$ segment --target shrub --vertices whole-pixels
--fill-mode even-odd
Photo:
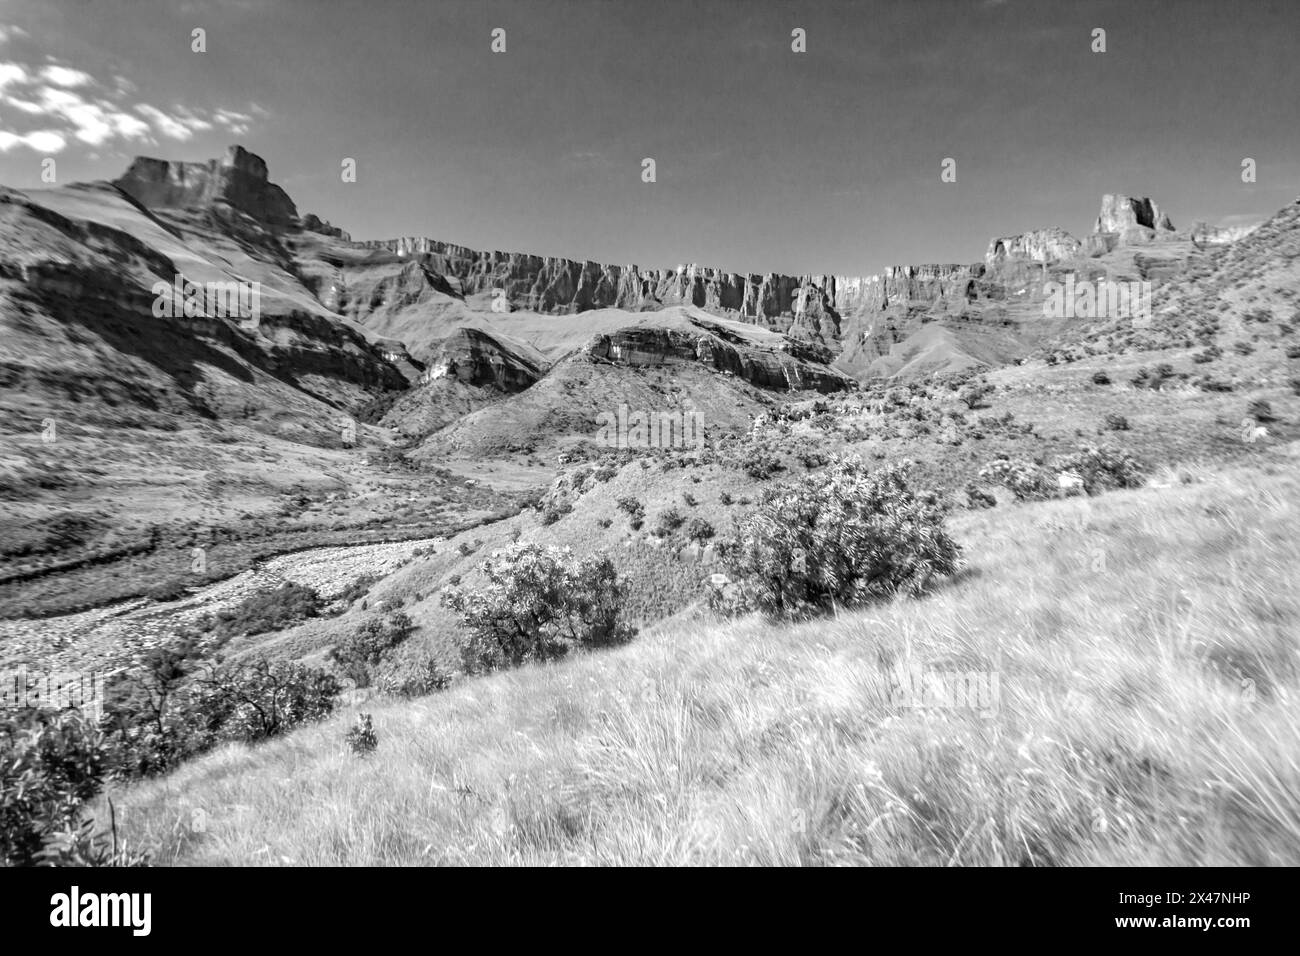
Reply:
[[[36,854],[37,865],[68,867],[140,867],[149,865],[149,854],[118,840],[115,819],[111,825],[111,834],[96,833],[94,820],[86,817],[79,825],[67,824],[60,830],[49,835],[44,839],[41,850]],[[112,814],[111,800],[109,806]]]
[[[959,548],[943,529],[943,513],[930,496],[916,495],[906,481],[910,463],[898,463],[873,473],[856,457],[835,461],[827,471],[763,493],[755,511],[738,523],[735,535],[722,548],[725,566],[737,583],[730,594],[714,595],[713,606],[727,611],[756,608],[774,616],[789,617],[860,605],[898,592],[921,593],[936,576],[955,572]]]
[[[701,543],[711,538],[715,535],[715,529],[708,521],[701,518],[693,518],[687,525],[685,533],[688,540],[695,541]]]
[[[358,599],[366,596],[371,588],[379,579],[379,575],[370,574],[359,576],[349,583],[335,600],[348,607]]]
[[[154,586],[145,592],[145,596],[151,600],[159,602],[170,602],[186,596],[189,592],[189,582],[182,578],[174,578]]]
[[[380,663],[388,653],[406,641],[415,627],[407,614],[398,611],[387,615],[368,618],[352,633],[348,635],[330,651],[329,658],[359,688],[370,687],[373,668]]]
[[[628,497],[619,498],[617,503],[618,507],[629,515],[629,520],[630,526],[633,530],[637,530],[641,528],[644,522],[644,506],[634,498]]]
[[[99,792],[109,767],[109,755],[103,735],[94,724],[74,711],[25,710],[0,721],[0,861],[7,865],[33,865],[44,842],[77,823],[84,804]]]
[[[283,629],[319,613],[321,604],[319,594],[313,589],[289,581],[274,590],[251,595],[233,609],[218,611],[214,631],[221,636],[253,635]]]
[[[542,512],[541,520],[542,526],[548,526],[554,524],[563,516],[573,511],[573,505],[568,503],[561,504],[553,504],[549,506]]]
[[[677,530],[685,521],[684,516],[674,507],[670,507],[660,514],[658,525],[658,534],[661,536],[666,536]]]
[[[1235,388],[1230,382],[1222,381],[1207,374],[1199,376],[1193,383],[1202,391],[1223,393],[1224,392],[1232,392]]]
[[[765,480],[784,467],[777,457],[760,446],[752,446],[747,451],[741,461],[741,467],[747,475],[758,480]]]
[[[1265,400],[1256,400],[1249,403],[1247,414],[1252,417],[1257,421],[1262,423],[1273,422],[1277,420],[1270,403]]]
[[[373,728],[371,715],[367,713],[358,713],[355,722],[345,735],[345,742],[354,755],[365,757],[374,752],[377,746],[377,737]]]
[[[1054,470],[1075,472],[1082,478],[1085,491],[1092,496],[1107,488],[1130,488],[1141,486],[1146,470],[1145,465],[1127,451],[1109,446],[1086,446],[1074,453],[1056,458],[1053,463]]]
[[[1111,380],[1108,374],[1103,371],[1098,371],[1093,374],[1092,379],[1092,383],[1099,385],[1107,385],[1111,384]]]
[[[1052,497],[1057,489],[1052,475],[1040,466],[1031,462],[999,458],[985,465],[978,474],[979,480],[989,484],[1001,485],[1011,490],[1018,500],[1034,500]]]
[[[490,585],[479,592],[452,586],[443,592],[443,603],[460,614],[461,624],[470,632],[463,649],[467,671],[477,672],[562,657],[575,648],[589,648],[621,643],[631,636],[630,630],[618,620],[623,589],[610,559],[604,556],[575,560],[569,550],[524,543],[496,551],[481,567]]]
[[[1104,421],[1105,429],[1109,430],[1120,431],[1130,430],[1130,424],[1125,416],[1113,413],[1109,413],[1105,417]]]
[[[452,683],[453,676],[427,648],[412,650],[410,644],[374,669],[373,679],[375,686],[386,695],[402,698],[410,698],[424,696],[446,688]]]
[[[196,677],[189,704],[203,743],[214,743],[218,740],[233,740],[249,743],[258,742],[328,716],[332,711],[341,688],[336,679],[328,672],[294,662],[279,660],[272,662],[264,658],[245,665],[212,666],[204,676]]]
[[[973,483],[967,483],[964,490],[967,497],[968,508],[981,509],[995,507],[997,503],[996,498],[991,494]]]
[[[994,391],[993,387],[985,383],[971,383],[963,388],[958,394],[958,399],[970,409],[981,407],[982,400]]]

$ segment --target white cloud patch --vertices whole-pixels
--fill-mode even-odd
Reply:
[[[24,146],[41,153],[58,153],[66,147],[66,141],[60,133],[50,130],[41,130],[22,135],[14,134],[4,130],[0,130],[0,153],[6,153],[18,146]]]
[[[16,26],[0,24],[0,45],[12,38],[17,37],[25,38],[31,36],[24,30]]]
[[[34,69],[17,62],[0,62],[0,154],[22,146],[41,152],[60,152],[73,140],[96,148],[115,141],[158,144],[159,138],[187,141],[195,135],[219,128],[240,135],[248,132],[253,116],[222,108],[210,112],[177,104],[167,111],[146,103],[127,103],[136,86],[124,78],[115,76],[111,85],[100,84],[90,73],[53,63]],[[3,113],[11,111],[35,118],[42,128],[28,133],[9,132],[14,125]]]
[[[47,65],[41,71],[41,77],[49,83],[65,88],[86,86],[93,83],[93,78],[88,74],[82,71],[57,65]]]

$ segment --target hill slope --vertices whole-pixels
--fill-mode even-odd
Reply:
[[[1300,617],[1293,572],[1300,563],[1300,490],[1293,453],[1279,453],[1259,471],[1183,472],[1170,487],[1112,494],[1089,504],[1058,502],[969,516],[953,523],[970,563],[965,577],[936,595],[793,628],[681,619],[619,650],[479,679],[415,704],[369,702],[380,750],[365,762],[346,755],[340,738],[354,711],[260,747],[229,746],[163,779],[113,795],[129,837],[160,848],[163,861],[194,864],[994,864],[1300,864],[1300,723],[1292,706],[1300,663],[1294,636]],[[900,667],[998,678],[992,713],[951,705],[899,706],[893,690]],[[200,809],[206,816],[202,833],[188,825]]]

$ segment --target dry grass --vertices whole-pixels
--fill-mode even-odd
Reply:
[[[1253,470],[1184,469],[1152,488],[1095,498],[1081,521],[1078,502],[1055,502],[961,516],[953,529],[968,551],[969,572],[937,595],[795,627],[677,618],[620,650],[471,681],[415,703],[363,702],[325,723],[259,747],[230,746],[159,780],[113,795],[129,837],[157,848],[157,862],[192,864],[988,864],[1300,864],[1300,717],[1296,708],[1300,482],[1292,459]],[[890,702],[891,672],[901,660],[931,668],[997,672],[1001,696],[992,716],[956,707],[905,708]],[[379,751],[365,760],[348,755],[341,739],[357,708],[373,712]]]

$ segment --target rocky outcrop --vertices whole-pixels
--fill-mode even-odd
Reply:
[[[596,336],[584,346],[583,353],[592,358],[635,367],[659,366],[680,362],[697,362],[734,375],[762,388],[803,389],[830,392],[848,389],[854,384],[851,379],[820,364],[829,358],[828,354],[808,351],[806,347],[792,342],[779,349],[757,348],[720,326],[693,320],[694,330],[689,331],[655,326],[635,326]]]
[[[1123,234],[1129,230],[1141,228],[1156,231],[1172,232],[1174,228],[1167,215],[1161,213],[1157,205],[1148,198],[1133,198],[1116,194],[1107,194],[1103,196],[1101,208],[1094,227],[1094,233],[1118,233]]]
[[[364,242],[362,246],[418,262],[426,269],[456,282],[458,292],[465,296],[502,290],[512,307],[547,313],[574,313],[601,308],[644,311],[686,304],[717,313],[732,313],[774,330],[785,331],[797,325],[817,337],[834,337],[837,333],[838,314],[834,304],[837,277],[741,274],[695,265],[681,265],[673,269],[643,269],[635,265],[614,265],[516,253],[480,251],[428,238],[404,238]]]
[[[301,219],[301,228],[305,231],[313,232],[325,236],[342,239],[344,241],[351,242],[350,234],[313,214],[309,213]]]
[[[544,369],[536,359],[479,329],[460,328],[443,343],[437,358],[425,373],[424,381],[434,381],[444,378],[451,378],[468,385],[493,387],[502,392],[513,393],[529,387],[542,376]]]
[[[986,265],[994,269],[1009,259],[1036,262],[1050,262],[1077,257],[1083,248],[1082,242],[1057,226],[1031,231],[1014,236],[991,239],[985,258]]]
[[[280,187],[269,182],[266,164],[262,158],[237,146],[231,146],[222,158],[202,163],[169,161],[138,156],[123,176],[114,182],[115,186],[144,206],[150,208],[203,208],[219,203],[227,203],[273,229],[285,229],[299,225],[295,204]]]

